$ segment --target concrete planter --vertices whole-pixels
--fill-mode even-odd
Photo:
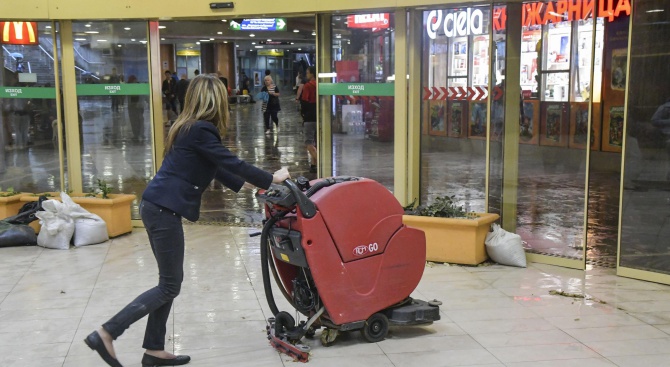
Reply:
[[[31,195],[28,193],[18,193],[15,195],[4,197],[0,197],[0,219],[3,219],[17,215],[19,210],[25,203],[20,200],[22,196]]]
[[[108,194],[109,199],[104,199],[97,197],[87,197],[82,193],[72,193],[70,196],[74,202],[80,205],[89,212],[96,214],[102,218],[106,223],[109,237],[115,237],[132,231],[131,212],[130,206],[137,196],[130,194]],[[22,201],[36,201],[39,196],[28,195],[21,198]],[[52,196],[47,199],[53,199],[60,200],[60,193],[50,193]],[[39,223],[36,221],[30,224],[39,233]]]
[[[403,223],[408,226],[423,230],[426,237],[426,260],[430,261],[474,265],[481,263],[487,259],[484,241],[492,223],[499,218],[499,214],[477,213],[477,217],[473,219],[449,218],[443,218],[407,215],[403,215]]]

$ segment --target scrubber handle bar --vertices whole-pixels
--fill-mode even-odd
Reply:
[[[287,178],[283,183],[292,193],[302,213],[303,217],[308,218],[313,218],[316,214],[316,207],[314,203],[302,192],[294,182]]]

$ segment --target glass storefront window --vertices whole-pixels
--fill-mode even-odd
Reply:
[[[670,274],[670,223],[668,216],[670,205],[670,86],[667,82],[670,77],[670,55],[666,51],[670,45],[670,10],[667,2],[656,0],[642,0],[634,2],[631,32],[631,46],[629,60],[625,55],[614,53],[612,63],[612,79],[615,85],[622,79],[629,81],[623,84],[628,92],[626,128],[626,143],[623,182],[623,193],[621,221],[620,266],[632,269],[665,274]],[[618,75],[627,68],[630,72],[629,77]]]
[[[331,122],[333,159],[332,158],[333,175],[350,175],[372,178],[393,191],[394,121],[394,53],[394,13],[339,15],[332,17],[332,60],[336,76],[331,83],[320,83],[320,94],[332,96]]]
[[[83,186],[85,192],[95,191],[98,187],[97,180],[104,180],[113,188],[113,192],[132,193],[140,197],[147,183],[153,175],[153,161],[151,147],[152,139],[149,92],[149,74],[147,44],[147,22],[72,22],[73,32],[78,104]],[[138,199],[134,206],[133,219],[139,218],[137,210]]]
[[[485,212],[486,143],[489,115],[487,100],[479,88],[488,88],[492,62],[489,52],[490,44],[489,26],[491,19],[490,6],[466,8],[457,7],[424,11],[422,81],[423,99],[422,103],[421,176],[421,204],[431,203],[436,196],[455,195],[458,203],[468,211]],[[504,67],[504,62],[494,65]]]
[[[627,25],[625,14],[603,18],[597,16],[610,13],[586,1],[572,3],[572,9],[566,1],[524,3],[522,17],[525,21],[522,29],[520,82],[523,94],[519,154],[519,180],[517,218],[517,231],[527,243],[527,251],[575,259],[583,259],[587,250],[589,258],[606,256],[609,263],[616,251],[616,243],[612,241],[616,225],[609,213],[618,211],[618,195],[612,193],[616,191],[621,149],[620,125],[623,120],[623,89],[610,64],[619,62],[621,53],[626,53],[626,38],[621,33]],[[584,189],[587,169],[589,173],[588,194],[589,198],[587,228],[584,228],[584,206],[587,195]],[[590,154],[590,167],[585,165]]]
[[[61,186],[57,129],[57,101],[56,97],[52,32],[56,31],[49,22],[8,22],[1,21],[0,25],[3,35],[1,42],[0,64],[4,66],[0,75],[0,175],[0,191],[6,191],[11,188],[18,192],[34,192],[59,191]]]

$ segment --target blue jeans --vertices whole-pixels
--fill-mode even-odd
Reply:
[[[102,326],[115,340],[132,324],[148,314],[148,320],[144,336],[143,348],[151,350],[164,350],[166,330],[166,325],[174,298],[179,294],[184,274],[183,270],[184,256],[184,234],[180,216],[166,209],[147,201],[143,200],[140,206],[141,217],[148,234],[150,244],[158,265],[159,275],[159,281],[157,286],[148,290],[140,295]]]

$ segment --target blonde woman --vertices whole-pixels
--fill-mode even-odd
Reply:
[[[222,144],[221,136],[227,130],[228,118],[227,94],[223,84],[216,76],[200,75],[192,80],[186,92],[184,109],[169,131],[162,166],[143,193],[140,212],[159,270],[159,281],[157,286],[144,292],[85,339],[85,343],[99,354],[108,365],[115,367],[122,366],[115,356],[113,342],[134,322],[148,315],[143,345],[146,350],[141,362],[143,367],[156,366],[175,366],[189,363],[191,357],[184,355],[177,356],[165,350],[166,325],[173,300],[179,294],[183,278],[184,248],[184,234],[181,221],[182,217],[194,222],[198,219],[202,193],[214,178],[236,192],[248,184],[267,189],[271,183],[279,183],[290,177],[288,171],[283,169],[271,174],[241,160]]]
[[[270,75],[266,75],[264,78],[264,85],[260,92],[266,92],[269,94],[269,98],[267,102],[263,104],[262,109],[265,128],[265,133],[268,134],[272,131],[272,123],[273,121],[278,131],[278,113],[281,109],[279,99],[280,94],[278,87],[274,83]]]

